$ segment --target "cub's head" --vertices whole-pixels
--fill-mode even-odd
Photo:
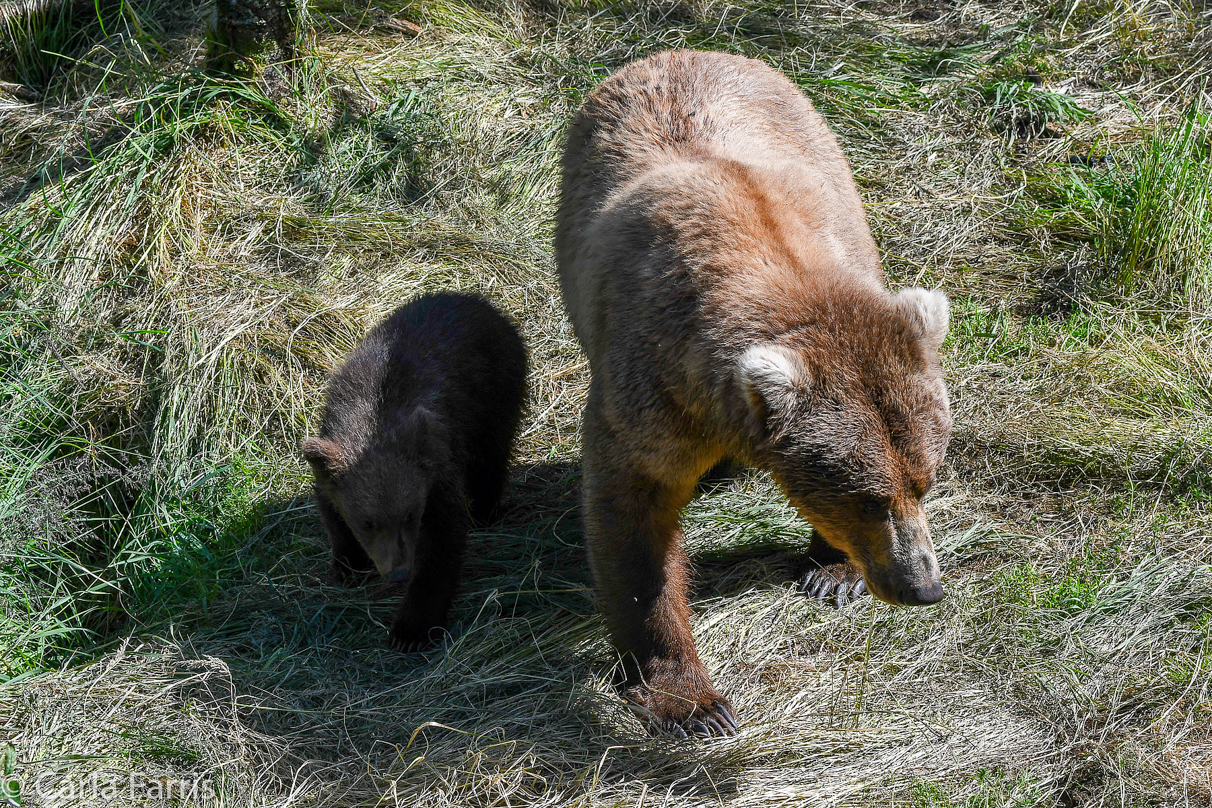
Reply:
[[[330,499],[350,530],[384,577],[393,580],[405,580],[415,565],[416,548],[425,507],[445,443],[439,438],[440,424],[430,411],[419,407],[400,418],[371,439],[365,449],[357,453],[339,438],[308,437],[302,444],[303,454],[312,467],[317,484]]]
[[[951,414],[937,354],[948,328],[949,307],[942,292],[907,288],[881,306],[842,306],[826,313],[803,333],[749,348],[738,360],[736,371],[756,452],[765,460],[795,506],[827,543],[846,553],[862,573],[870,592],[886,602],[908,605],[934,604],[943,597],[940,573],[922,503],[943,460],[951,432]]]

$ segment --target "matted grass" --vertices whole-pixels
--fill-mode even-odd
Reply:
[[[0,83],[0,362],[0,744],[29,805],[152,804],[155,783],[201,783],[174,804],[232,806],[854,805],[858,806],[1205,805],[1212,803],[1212,474],[1212,323],[1182,245],[1204,243],[1159,227],[1090,227],[1090,209],[1064,182],[1130,168],[1157,143],[1204,149],[1188,130],[1212,56],[1212,11],[1177,3],[854,3],[326,2],[312,3],[315,41],[301,62],[245,84],[202,74],[204,6],[133,4],[52,60],[34,92]],[[949,462],[928,507],[950,597],[937,607],[905,610],[866,600],[838,610],[797,593],[794,555],[810,535],[765,477],[748,473],[699,497],[684,516],[696,572],[694,629],[702,657],[744,722],[737,738],[695,743],[649,737],[608,687],[614,661],[595,610],[579,528],[579,415],[589,375],[560,303],[549,246],[559,151],[566,121],[595,84],[631,57],[684,44],[762,57],[800,82],[835,128],[854,167],[893,284],[939,285],[952,296],[954,327],[943,352],[957,421]],[[446,642],[425,654],[398,655],[383,646],[395,598],[385,586],[334,587],[298,444],[316,421],[326,372],[377,319],[417,292],[446,287],[482,290],[520,322],[532,352],[531,398],[503,520],[476,535]],[[1163,212],[1206,198],[1197,158],[1177,185],[1131,174]],[[1124,266],[1126,235],[1157,251],[1136,284],[1107,284]],[[1106,222],[1131,210],[1110,195]]]

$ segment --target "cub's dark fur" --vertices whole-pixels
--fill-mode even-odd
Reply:
[[[443,625],[457,586],[466,536],[472,520],[487,521],[498,504],[507,474],[508,462],[525,395],[526,357],[524,344],[516,328],[486,300],[476,295],[449,292],[426,295],[402,306],[369,333],[331,377],[319,435],[303,442],[303,453],[313,468],[319,511],[332,543],[335,570],[343,576],[377,569],[386,578],[408,582],[389,634],[392,646],[412,651],[431,642],[431,630]]]

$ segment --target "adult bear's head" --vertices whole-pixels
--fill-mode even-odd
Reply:
[[[951,413],[937,352],[948,330],[948,302],[942,292],[913,288],[895,294],[837,296],[806,316],[802,326],[772,340],[749,347],[736,362],[736,378],[743,397],[755,455],[772,471],[793,504],[828,544],[845,552],[862,573],[871,593],[889,603],[915,605],[935,603],[943,597],[940,573],[922,503],[944,458],[951,431]]]

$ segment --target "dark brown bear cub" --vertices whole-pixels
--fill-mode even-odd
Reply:
[[[433,629],[443,626],[457,587],[467,533],[473,521],[485,522],[497,507],[507,475],[508,462],[524,399],[526,370],[525,346],[516,328],[487,301],[475,295],[447,292],[424,296],[402,306],[369,333],[331,377],[319,435],[305,440],[301,449],[314,470],[318,507],[332,544],[335,571],[343,577],[376,569],[386,578],[407,583],[389,634],[390,645],[411,652],[431,643]]]

